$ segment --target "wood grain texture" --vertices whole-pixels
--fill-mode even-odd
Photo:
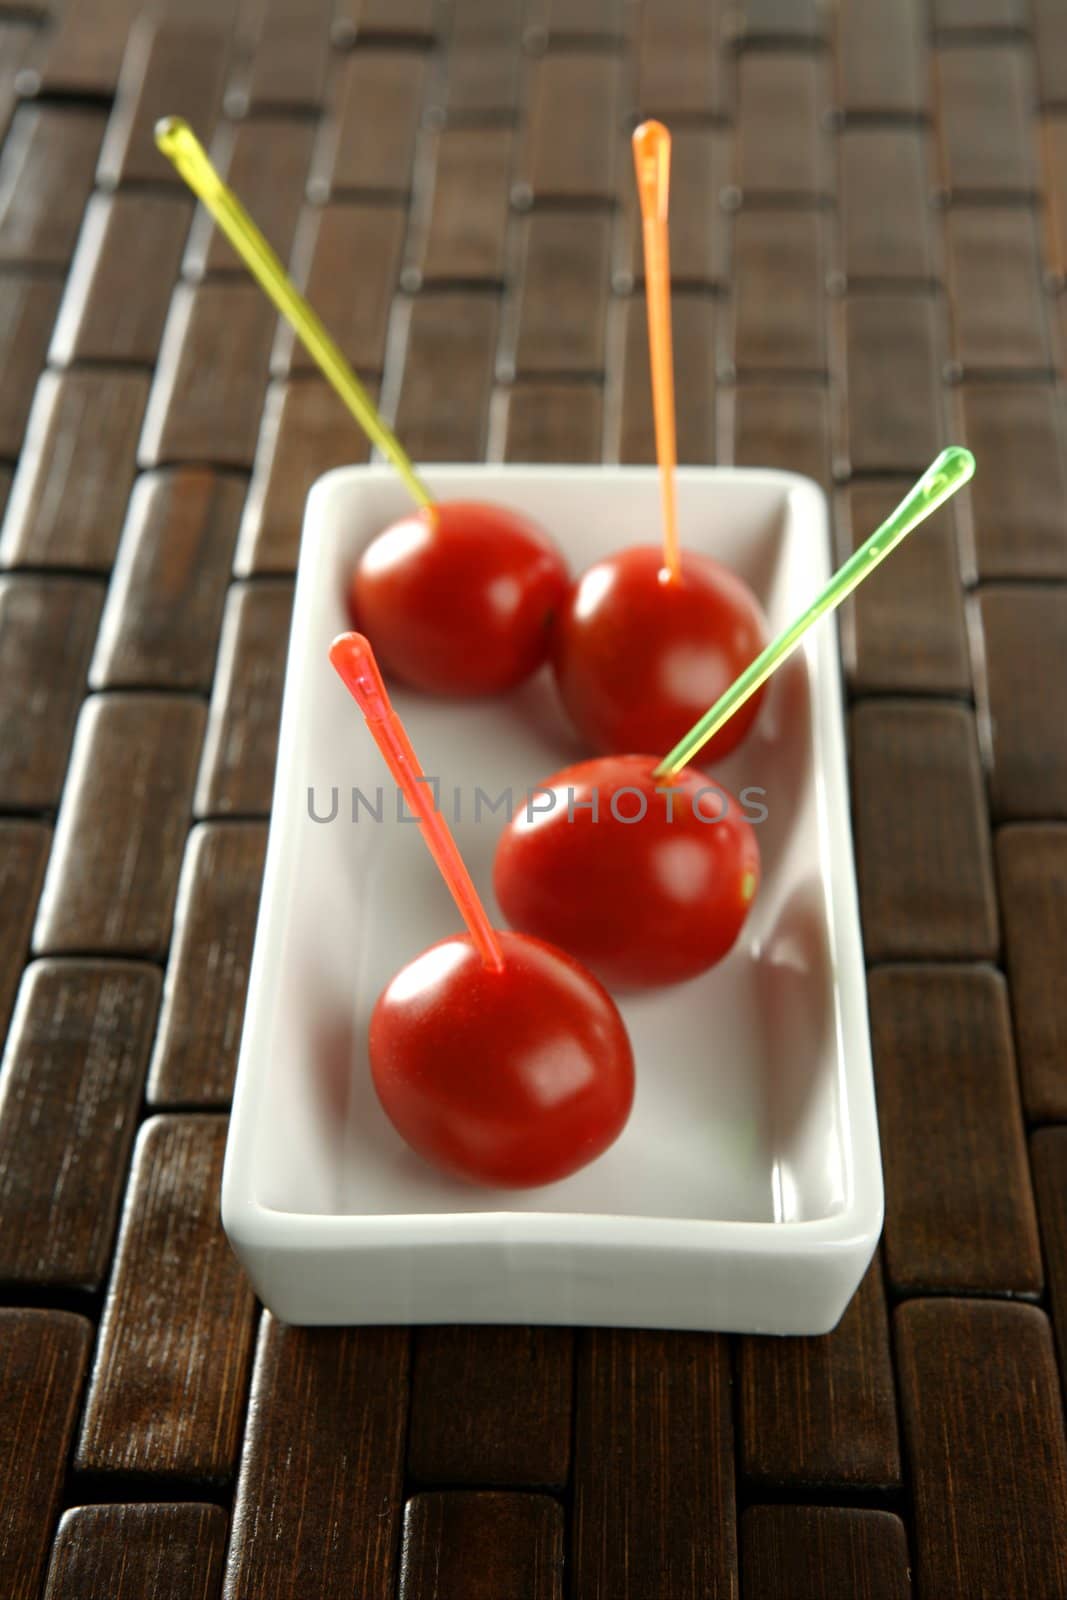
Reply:
[[[0,563],[7,565],[57,566],[106,571],[113,561],[134,476],[137,439],[148,393],[148,378],[141,373],[114,371],[45,372],[37,383],[23,447],[0,535]]]
[[[226,1514],[218,1507],[204,1504],[118,1505],[77,1507],[64,1513],[54,1544],[44,1600],[216,1600],[221,1582],[227,1527]]]
[[[336,79],[333,117],[322,126],[313,163],[313,178],[323,199],[344,192],[372,192],[404,199],[410,190],[416,133],[428,80],[427,59],[415,51],[356,51],[342,63]]]
[[[1053,1600],[1067,1588],[1067,1552],[1057,1532],[1067,1518],[1067,1447],[1050,1330],[1045,1314],[1033,1307],[991,1302],[947,1299],[910,1301],[896,1311],[895,1328],[903,1423],[914,1496],[916,1577],[920,1594],[962,1593],[980,1600]]]
[[[715,352],[717,302],[708,296],[677,291],[672,297],[672,329],[675,381],[679,392],[690,396],[676,420],[676,457],[681,464],[713,462],[716,451],[716,385]],[[621,368],[614,380],[621,383],[617,438],[608,441],[609,452],[626,464],[650,464],[656,461],[646,309],[643,295],[634,295],[612,307],[622,321],[620,344]]]
[[[343,352],[362,377],[381,372],[384,360],[390,305],[396,288],[407,221],[405,209],[393,203],[337,202],[305,209],[293,253],[293,274]],[[271,361],[275,376],[319,374],[312,358],[284,325],[280,324]],[[359,262],[359,293],[353,293],[349,264]],[[355,452],[361,440],[349,422]]]
[[[208,691],[212,682],[223,610],[246,487],[244,478],[194,468],[143,474],[134,486],[89,675],[93,689],[136,687]]]
[[[449,43],[445,75],[432,83],[429,93],[430,109],[451,127],[515,122],[519,90],[521,57],[516,43],[505,37],[478,34],[464,35],[454,33]]]
[[[746,1338],[739,1340],[739,1383],[740,1471],[752,1484],[814,1488],[892,1488],[902,1481],[887,1313],[880,1267],[876,1259],[835,1331],[819,1338]]]
[[[1058,1127],[1038,1130],[1031,1138],[1030,1153],[1046,1269],[1050,1312],[1058,1350],[1061,1392],[1067,1392],[1067,1129]]]
[[[426,283],[455,282],[502,282],[505,275],[509,212],[509,194],[513,160],[513,138],[510,130],[484,127],[444,129],[435,140],[432,199],[420,229],[416,216],[407,246],[408,269]]]
[[[224,124],[211,149],[214,162],[255,220],[267,240],[283,262],[288,262],[302,206],[313,144],[314,126],[287,116],[274,115]],[[184,268],[193,275],[227,273],[242,275],[247,271],[231,246],[201,207],[191,230]]]
[[[203,705],[193,700],[159,695],[111,695],[90,698],[81,711],[34,936],[34,949],[39,954],[92,953],[157,957],[166,949],[205,716]]]
[[[757,197],[789,196],[812,199],[824,194],[828,185],[827,164],[830,152],[820,115],[827,94],[822,64],[818,57],[798,52],[744,52],[738,64],[738,95],[735,159],[735,181],[747,203]]]
[[[0,263],[27,263],[65,267],[71,258],[92,182],[97,151],[104,128],[104,115],[96,109],[30,104],[17,110],[0,159]]]
[[[914,117],[924,112],[928,99],[928,75],[925,45],[926,8],[923,0],[902,0],[889,7],[880,0],[842,0],[837,28],[835,100],[846,116],[868,115]]]
[[[0,805],[17,810],[51,809],[58,805],[77,713],[85,688],[87,666],[103,602],[103,587],[92,581],[54,577],[0,577]]]
[[[951,290],[950,315],[953,357],[965,373],[1047,371],[1052,361],[1042,283],[1039,236],[1034,212],[1026,208],[1012,207],[950,208],[946,220],[947,260]]]
[[[571,1447],[573,1372],[573,1337],[570,1330],[554,1328],[444,1327],[420,1329],[415,1334],[407,1457],[408,1477],[422,1483],[561,1488],[568,1481]],[[462,1395],[462,1405],[442,1407],[443,1394]]]
[[[732,337],[728,344],[730,362],[740,374],[757,376],[779,371],[824,372],[826,327],[822,220],[819,212],[742,211],[734,217],[733,258]]]
[[[1034,54],[1038,93],[1038,104],[1043,105],[1067,105],[1067,18],[1056,0],[1032,0],[1031,13],[1035,45]]]
[[[599,385],[548,381],[528,382],[510,386],[503,394],[503,435],[501,449],[502,458],[511,462],[557,463],[564,461],[595,463],[601,459],[603,403]]]
[[[609,276],[610,221],[607,217],[565,211],[537,213],[524,221],[521,228],[522,276],[512,339],[514,369],[520,375],[591,374],[603,371]]]
[[[1003,978],[989,969],[914,967],[878,970],[869,976],[871,1025],[886,1192],[885,1255],[888,1280],[898,1292],[1003,1292],[1036,1296],[1042,1288],[1042,1268],[1014,1060],[1007,992]]]
[[[185,195],[133,192],[93,195],[88,205],[49,352],[50,363],[62,366],[75,362],[128,362],[151,366],[157,357],[170,299],[193,209]]]
[[[489,400],[497,335],[498,311],[496,297],[474,293],[430,292],[420,295],[412,306],[402,382],[396,415],[396,430],[414,460],[478,461],[484,457],[487,437]]]
[[[642,117],[654,116],[671,121],[686,114],[702,115],[723,113],[727,106],[729,89],[723,56],[720,48],[721,0],[707,0],[695,6],[691,0],[658,0],[642,8],[640,30],[636,45],[637,91],[638,110]]]
[[[749,1507],[742,1516],[740,1527],[742,1581],[746,1600],[838,1600],[847,1595],[850,1600],[909,1600],[912,1590],[905,1526],[898,1517],[885,1511],[778,1505]]]
[[[828,390],[820,384],[748,383],[740,385],[733,394],[730,418],[719,452],[719,460],[745,466],[769,466],[802,473],[827,487],[830,474],[830,427]]]
[[[1034,139],[1031,124],[1032,89],[1029,48],[1020,42],[998,45],[985,44],[941,46],[932,55],[937,81],[939,147],[942,183],[952,196],[1029,193],[1035,189]]]
[[[0,270],[0,369],[5,374],[0,390],[0,453],[14,460],[21,448],[38,376],[43,366],[62,291],[61,277],[16,269]]]
[[[106,1275],[159,1000],[160,976],[155,968],[126,962],[36,962],[26,973],[8,1039],[0,1085],[0,1282],[97,1289]]]
[[[100,1330],[76,1455],[76,1467],[82,1472],[150,1475],[167,1479],[225,1482],[234,1471],[239,1453],[246,1385],[254,1331],[254,1295],[222,1232],[217,1203],[227,1126],[224,1117],[202,1116],[156,1116],[142,1126],[137,1141],[119,1243]]]
[[[111,97],[117,85],[130,28],[141,7],[141,0],[81,0],[81,4],[63,9],[49,38],[39,69],[40,87],[46,94],[96,95]]]
[[[527,141],[519,169],[520,180],[526,186],[535,203],[550,201],[608,201],[614,197],[621,68],[617,56],[583,51],[550,51],[533,64]]]
[[[259,8],[248,73],[241,80],[240,103],[253,113],[275,110],[298,111],[317,109],[323,100],[329,55],[329,25],[333,9],[330,0],[266,0]]]
[[[68,1453],[93,1332],[91,1324],[84,1318],[62,1312],[0,1309],[0,1465],[5,1490],[0,1499],[0,1547],[4,1554],[5,1591],[11,1600],[38,1600],[54,1521],[58,1509]]]
[[[223,26],[194,25],[177,16],[155,22],[149,15],[139,18],[128,39],[114,107],[100,153],[97,178],[105,187],[139,181],[181,188],[182,179],[170,161],[155,147],[154,130],[157,121],[178,106],[203,143],[209,143],[218,112],[227,65],[228,30]]]
[[[296,570],[306,497],[314,481],[331,468],[367,461],[370,447],[364,436],[355,430],[350,414],[325,380],[305,379],[293,383],[272,385],[267,395],[253,470],[244,507],[234,570],[241,578],[266,573],[292,574]],[[368,391],[375,398],[378,386],[369,384]]]
[[[5,937],[0,943],[0,1035],[5,1034],[29,945],[31,931],[51,842],[51,829],[43,823],[0,819],[0,901],[5,909]]]
[[[845,126],[838,143],[839,195],[842,212],[842,269],[849,287],[864,281],[881,283],[887,280],[928,281],[934,276],[927,141],[919,128],[861,124]]]
[[[564,1516],[561,1504],[542,1494],[462,1493],[419,1493],[405,1507],[398,1600],[525,1600],[562,1600],[564,1589]]]
[[[1053,825],[1011,826],[997,831],[996,843],[1005,961],[1010,988],[1023,1103],[1030,1121],[1067,1121],[1067,998],[1063,983],[1063,953],[1067,946],[1067,828]]]
[[[266,384],[275,325],[273,309],[255,284],[241,280],[211,279],[198,286],[180,285],[172,300],[139,447],[141,466],[191,463],[246,468],[252,465]]]
[[[888,290],[849,296],[840,309],[847,389],[847,453],[852,471],[917,473],[927,466],[944,438],[940,381],[941,358],[935,299]]]
[[[865,950],[868,960],[993,958],[997,952],[998,929],[989,832],[974,716],[962,706],[887,700],[862,703],[852,714],[853,813]]]
[[[577,1594],[623,1600],[697,1600],[698,1595],[735,1600],[737,1576],[729,1354],[724,1338],[693,1334],[592,1330],[579,1333],[571,1566]]]
[[[233,586],[228,595],[205,742],[196,791],[195,808],[197,816],[267,816],[270,810],[293,592],[292,583],[261,581]]]
[[[1067,578],[1067,464],[1064,456],[1062,415],[1056,390],[1050,383],[964,383],[958,390],[960,433],[984,468],[969,487],[975,566],[981,578]]]
[[[1046,265],[1054,281],[1061,287],[1067,274],[1067,170],[1067,115],[1047,111],[1040,120],[1040,176],[1046,199],[1043,233]]]
[[[409,1358],[407,1329],[289,1329],[264,1313],[261,1324],[224,1591],[225,1600],[303,1600],[307,1595],[356,1594],[363,1600],[394,1600],[403,1490],[403,1453]]]
[[[984,643],[977,683],[980,716],[991,753],[990,790],[993,812],[1001,820],[1067,819],[1067,752],[1062,735],[1064,724],[1063,684],[1067,683],[1067,589],[1041,585],[984,586],[977,599]]]
[[[153,1106],[188,1105],[226,1106],[231,1095],[245,1001],[266,844],[265,826],[239,823],[199,826],[190,836],[178,891],[172,950],[147,1089],[148,1102]]]
[[[917,694],[968,695],[972,684],[953,508],[943,508],[923,526],[917,538],[907,540],[881,572],[877,583],[865,584],[839,613],[843,656],[849,684],[855,692]],[[846,559],[883,521],[912,486],[909,478],[895,481],[856,483],[836,496],[835,506],[839,559]]]

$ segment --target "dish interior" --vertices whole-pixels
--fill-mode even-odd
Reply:
[[[820,773],[829,700],[812,693],[818,673],[836,673],[836,641],[825,625],[773,680],[756,729],[714,775],[768,813],[757,825],[764,877],[752,914],[732,954],[710,973],[678,988],[618,997],[639,1067],[635,1107],[623,1136],[605,1156],[563,1183],[527,1192],[475,1189],[437,1175],[408,1150],[380,1110],[370,1079],[365,1044],[369,1014],[384,983],[427,945],[458,930],[459,918],[411,821],[398,820],[395,788],[360,715],[326,660],[329,640],[347,627],[346,578],[361,547],[407,507],[389,474],[342,471],[324,480],[313,496],[301,560],[268,870],[245,1047],[258,1055],[254,1161],[258,1203],[272,1210],[317,1215],[534,1212],[790,1223],[829,1217],[843,1208],[851,1185],[830,891],[830,845]],[[493,915],[491,868],[504,810],[489,809],[506,792],[518,808],[541,779],[585,755],[559,709],[548,670],[508,698],[469,702],[436,700],[395,688],[395,702]],[[808,602],[830,570],[825,515],[815,489],[784,477],[682,472],[677,486],[684,544],[721,559],[754,587],[776,632]],[[629,542],[655,542],[660,527],[656,474],[627,473],[625,488],[590,474],[441,475],[441,494],[500,499],[538,519],[558,540],[574,572]]]

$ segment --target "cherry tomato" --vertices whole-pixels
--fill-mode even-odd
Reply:
[[[514,687],[546,661],[555,622],[570,582],[563,559],[547,535],[519,514],[498,505],[453,501],[417,510],[384,530],[363,551],[351,580],[350,608],[356,627],[367,635],[384,670],[395,679],[431,694],[472,696],[494,694]]]
[[[469,936],[456,936],[431,947],[400,971],[383,991],[371,1017],[369,1048],[373,1082],[387,1115],[410,1146],[436,1168],[484,1184],[503,1187],[538,1186],[563,1179],[601,1155],[620,1134],[629,1116],[635,1088],[631,1045],[618,1009],[601,985],[571,957],[534,939],[507,932],[499,934],[506,962],[502,971],[486,969]]]
[[[567,950],[610,986],[628,989],[673,983],[693,977],[724,957],[736,940],[758,887],[760,864],[756,835],[736,799],[698,770],[686,767],[675,779],[655,779],[656,756],[598,758],[561,770],[548,779],[503,831],[495,859],[493,887],[509,924]]]
[[[592,566],[572,587],[556,628],[552,663],[563,704],[580,732],[593,748],[606,753],[654,750],[666,754],[766,645],[766,623],[757,601],[743,581],[707,556],[683,552],[680,579],[669,578],[658,547],[630,548]],[[758,713],[763,691],[754,695],[704,749],[703,758],[713,764],[741,742]]]

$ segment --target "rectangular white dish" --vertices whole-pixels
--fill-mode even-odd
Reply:
[[[849,809],[836,627],[824,621],[772,683],[755,731],[716,772],[731,789],[764,788],[767,819],[757,826],[765,877],[737,946],[719,967],[687,985],[619,1000],[635,1047],[639,1087],[627,1130],[606,1156],[560,1184],[523,1192],[475,1189],[437,1175],[406,1149],[377,1104],[366,1063],[366,1023],[379,990],[401,965],[460,923],[415,828],[396,821],[395,789],[360,716],[326,659],[329,641],[347,626],[346,581],[360,548],[410,504],[391,468],[334,470],[314,486],[307,504],[290,644],[270,837],[223,1184],[223,1223],[260,1296],[276,1315],[293,1323],[556,1323],[811,1334],[834,1327],[870,1261],[882,1224],[882,1189]],[[444,702],[397,689],[394,699],[426,771],[440,779],[440,794],[461,847],[494,916],[490,869],[503,814],[473,817],[475,789],[522,798],[545,776],[585,754],[558,708],[547,671],[509,698]],[[720,558],[754,586],[775,632],[808,604],[831,570],[826,500],[812,482],[785,473],[691,467],[677,475],[682,542]],[[440,497],[496,499],[527,513],[551,531],[575,572],[626,543],[657,541],[661,512],[656,471],[642,468],[443,466],[427,473]],[[382,819],[361,803],[352,821],[352,789],[359,789]]]

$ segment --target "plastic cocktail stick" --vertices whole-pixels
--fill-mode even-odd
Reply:
[[[239,257],[295,333],[367,436],[390,460],[419,506],[432,506],[432,497],[394,434],[385,423],[364,388],[311,306],[296,288],[270,245],[231,189],[224,183],[190,126],[180,117],[166,117],[156,123],[155,142],[228,238]]]
[[[650,360],[656,447],[661,481],[664,564],[672,579],[676,580],[681,576],[675,488],[676,442],[668,232],[667,227],[671,141],[668,129],[658,121],[646,121],[636,128],[632,137],[636,176],[642,218]]]
[[[505,963],[500,941],[489,919],[445,820],[435,807],[431,788],[399,718],[393,708],[370,645],[362,635],[352,632],[338,636],[329,649],[330,661],[359,706],[370,731],[411,810],[418,816],[426,843],[469,930],[485,968],[502,972]]]
[[[794,650],[808,629],[850,595],[909,533],[970,480],[976,467],[973,455],[962,447],[950,447],[940,454],[886,520],[836,572],[809,608],[780,634],[758,656],[655,768],[655,777],[671,776],[681,771]]]

